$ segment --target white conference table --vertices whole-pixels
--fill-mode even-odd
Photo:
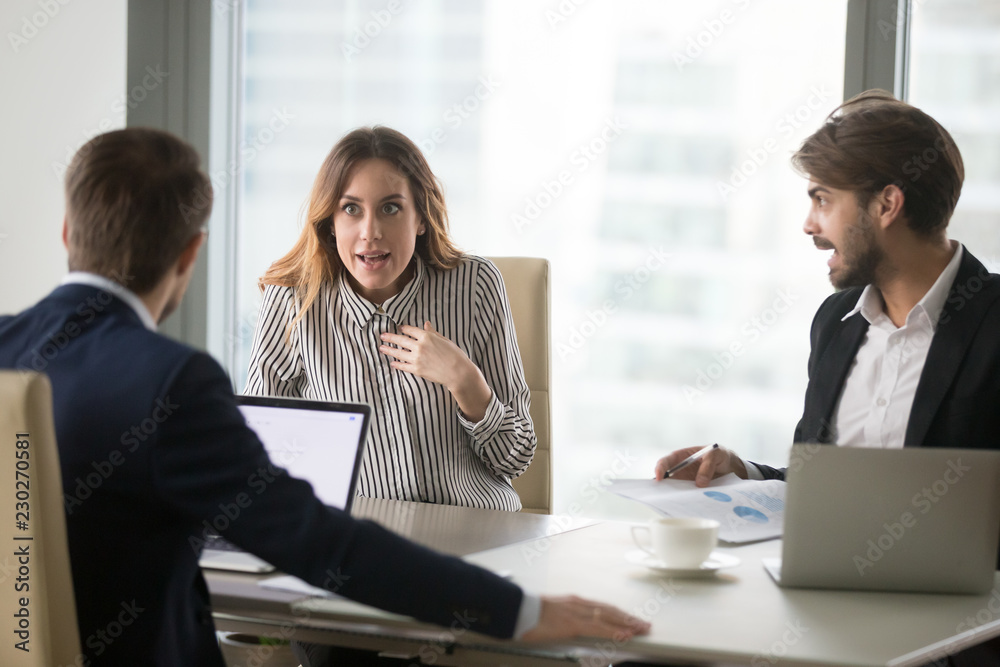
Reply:
[[[278,627],[302,640],[386,650],[398,655],[431,656],[437,665],[555,665],[575,661],[594,666],[627,659],[666,664],[731,665],[834,665],[903,667],[922,664],[1000,634],[1000,585],[984,596],[962,596],[780,589],[762,568],[761,558],[780,556],[780,540],[720,549],[739,558],[740,564],[703,579],[670,578],[629,562],[624,555],[633,550],[629,523],[613,522],[568,525],[569,521],[553,517],[360,498],[354,514],[373,519],[417,541],[458,555],[494,571],[508,573],[527,590],[543,594],[577,594],[617,605],[651,622],[651,634],[627,642],[587,639],[548,645],[496,641],[482,636],[430,626],[344,600],[319,600],[258,588],[257,577],[207,571],[218,629],[276,635]]]

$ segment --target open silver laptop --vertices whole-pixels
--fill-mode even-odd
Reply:
[[[764,565],[782,587],[949,593],[982,593],[993,587],[1000,534],[1000,451],[926,448],[883,450],[817,445],[794,445],[787,475],[787,488],[782,557]]]
[[[370,415],[370,406],[363,404],[323,402],[281,398],[237,396],[237,403],[249,426],[257,433],[274,464],[287,470],[292,476],[309,481],[317,497],[326,505],[349,511],[354,500],[357,480],[363,456]],[[275,569],[272,565],[215,536],[203,551],[199,562],[202,567],[250,572],[267,572]]]

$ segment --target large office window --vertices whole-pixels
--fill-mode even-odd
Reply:
[[[291,247],[301,228],[303,207],[322,159],[342,134],[359,125],[384,124],[402,131],[419,144],[445,187],[454,238],[462,248],[475,254],[540,256],[552,262],[553,435],[556,512],[575,504],[587,516],[629,516],[631,503],[591,491],[614,476],[648,477],[657,458],[675,448],[719,442],[755,459],[778,464],[787,456],[805,387],[809,324],[819,302],[830,293],[825,260],[800,229],[808,206],[805,181],[791,170],[788,157],[842,100],[847,0],[596,1],[583,4],[510,0],[393,2],[248,0],[244,20],[242,140],[247,148],[238,217],[238,335],[232,336],[235,381],[242,388],[259,297],[255,279]]]
[[[961,198],[950,225],[950,236],[961,241],[994,272],[1000,272],[1000,127],[1000,33],[1000,4],[990,0],[937,0],[937,2],[914,2],[912,20],[909,101],[925,110],[951,132],[962,154],[966,175]]]

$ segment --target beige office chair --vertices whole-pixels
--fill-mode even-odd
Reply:
[[[552,478],[550,416],[550,337],[549,314],[549,263],[546,259],[515,257],[492,257],[492,261],[502,274],[511,308],[526,379],[531,399],[530,412],[538,442],[533,461],[526,472],[514,480],[513,484],[521,499],[523,511],[550,515],[552,506]]]
[[[0,569],[7,573],[0,589],[0,614],[7,629],[0,645],[0,665],[49,667],[53,665],[75,665],[80,653],[80,644],[68,549],[61,476],[52,413],[51,388],[47,376],[30,372],[0,371],[0,536]],[[15,588],[15,579],[26,578],[29,589],[20,591]],[[27,556],[14,555],[27,550]],[[26,653],[18,645],[30,649]]]

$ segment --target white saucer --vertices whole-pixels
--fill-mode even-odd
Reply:
[[[706,561],[696,568],[681,568],[669,567],[664,564],[656,557],[641,550],[637,549],[626,553],[625,558],[631,563],[643,566],[662,574],[673,576],[689,578],[704,577],[714,575],[719,569],[733,567],[741,563],[740,559],[732,555],[717,551],[712,553]]]

